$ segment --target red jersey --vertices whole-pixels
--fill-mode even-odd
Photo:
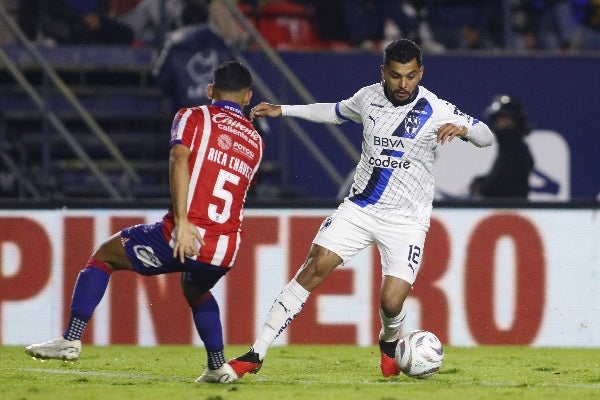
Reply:
[[[201,247],[197,260],[206,263],[228,267],[232,267],[240,242],[244,202],[250,185],[253,181],[262,157],[264,145],[261,137],[236,103],[221,100],[210,105],[182,109],[175,115],[171,131],[170,146],[181,143],[190,149],[189,166],[190,179],[187,203],[188,219],[197,226],[205,241],[205,245]],[[163,233],[173,248],[172,232],[174,227],[173,213],[171,209],[164,217]]]

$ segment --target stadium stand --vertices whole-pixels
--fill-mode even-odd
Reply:
[[[326,47],[326,43],[320,38],[315,25],[312,13],[309,8],[301,4],[290,1],[280,0],[264,4],[260,7],[257,25],[258,30],[268,43],[275,48],[279,50],[285,50],[322,49]]]
[[[6,48],[27,79],[44,97],[47,108],[57,115],[86,151],[117,187],[122,188],[128,196],[136,197],[146,195],[157,197],[168,195],[168,177],[164,161],[167,150],[168,132],[172,116],[165,97],[156,86],[151,75],[152,54],[150,49],[135,49],[124,47],[69,47],[44,48],[45,58],[116,145],[141,178],[141,185],[132,185],[124,180],[121,166],[112,158],[98,138],[92,134],[65,98],[45,79],[41,69],[19,48]],[[101,197],[107,195],[80,158],[75,155],[63,137],[50,128],[25,91],[4,69],[0,69],[0,107],[3,111],[2,124],[5,145],[14,151],[21,149],[20,158],[26,167],[26,175],[33,181],[49,179],[43,182],[36,182],[47,197]]]

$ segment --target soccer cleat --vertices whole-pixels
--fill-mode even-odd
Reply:
[[[67,361],[75,361],[79,359],[81,352],[81,340],[68,340],[60,337],[43,343],[29,345],[25,348],[25,352],[32,357],[42,359],[57,359]]]
[[[255,374],[259,371],[262,366],[262,360],[260,360],[258,354],[251,349],[247,353],[241,356],[231,360],[228,363],[238,376],[236,377],[241,377],[247,373]]]
[[[400,369],[397,363],[395,358],[391,358],[382,352],[381,355],[381,363],[380,365],[382,373],[384,377],[388,377],[400,375]]]
[[[205,371],[200,377],[195,380],[196,383],[229,383],[233,382],[237,380],[238,376],[231,366],[227,363],[224,363],[220,368],[215,370],[207,369]]]
[[[396,360],[395,355],[395,348],[397,344],[397,340],[393,342],[385,342],[380,340],[379,345],[381,353],[381,358],[380,365],[382,373],[384,377],[388,377],[400,375],[400,368]]]

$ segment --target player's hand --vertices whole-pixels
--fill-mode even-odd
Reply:
[[[202,236],[199,232],[195,225],[186,220],[186,221],[177,225],[174,230],[174,237],[175,241],[173,249],[173,257],[178,258],[182,263],[185,262],[185,257],[194,257],[198,255],[200,247],[205,244]]]
[[[256,118],[258,119],[266,116],[271,117],[278,117],[282,115],[281,106],[279,105],[274,105],[266,102],[262,102],[257,105],[251,109],[249,118],[252,122]]]
[[[446,141],[450,142],[456,137],[463,137],[468,133],[468,129],[465,126],[452,124],[453,123],[446,123],[439,128],[437,132],[437,142],[443,145]]]

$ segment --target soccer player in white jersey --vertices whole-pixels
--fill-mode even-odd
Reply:
[[[80,272],[73,291],[69,323],[62,336],[47,342],[27,346],[26,353],[36,358],[49,359],[78,360],[81,352],[81,338],[89,320],[104,294],[113,271],[120,270],[133,271],[144,276],[180,272],[183,293],[190,307],[195,325],[207,353],[208,368],[195,382],[214,382],[227,383],[235,380],[238,376],[225,361],[223,337],[219,307],[210,290],[232,268],[240,243],[244,204],[247,192],[261,161],[264,146],[262,139],[241,110],[250,102],[252,77],[248,69],[238,62],[230,61],[222,64],[213,71],[213,82],[207,86],[208,97],[213,100],[211,105],[180,109],[175,116],[171,131],[169,164],[172,207],[159,222],[128,227],[110,237],[95,250],[85,266]]]
[[[379,340],[381,355],[381,371],[386,378],[401,373],[395,359],[394,351],[405,315],[403,304],[417,276],[423,255],[423,249],[434,197],[433,162],[436,147],[457,137],[478,147],[490,146],[494,136],[486,124],[463,113],[455,106],[441,99],[419,84],[424,72],[420,48],[410,40],[403,39],[391,43],[385,48],[380,82],[360,89],[351,98],[335,103],[320,103],[305,105],[275,105],[262,102],[251,110],[250,118],[287,116],[303,118],[314,122],[339,124],[349,120],[363,124],[362,152],[349,193],[337,210],[323,222],[313,241],[306,260],[295,276],[283,289],[275,301],[259,334],[248,353],[229,361],[238,376],[257,372],[261,367],[269,346],[301,310],[311,293],[333,269],[349,260],[361,250],[375,243],[380,251],[383,276],[379,310],[381,325]]]

